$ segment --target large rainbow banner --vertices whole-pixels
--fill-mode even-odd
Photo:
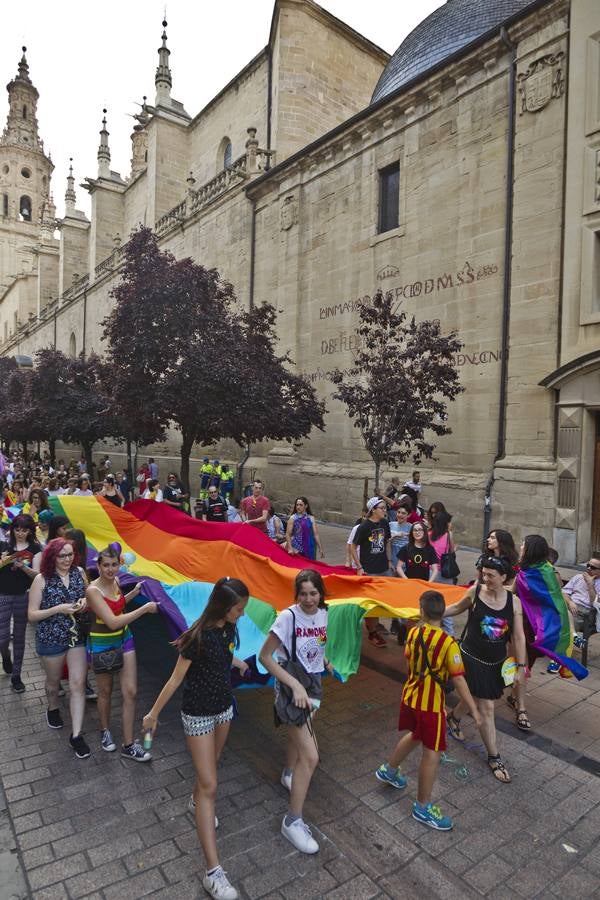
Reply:
[[[50,498],[54,513],[67,516],[73,527],[84,530],[89,547],[97,552],[113,542],[120,543],[127,568],[122,582],[144,580],[143,596],[158,602],[171,634],[175,637],[199,617],[216,580],[224,576],[240,578],[247,586],[250,594],[245,616],[238,621],[240,640],[239,656],[245,660],[256,659],[276,615],[294,602],[293,585],[296,574],[303,568],[310,567],[320,572],[325,580],[329,610],[327,655],[342,680],[356,672],[359,666],[362,637],[361,623],[364,616],[417,618],[419,596],[430,586],[423,581],[354,575],[349,568],[330,566],[289,554],[253,526],[198,521],[162,503],[140,500],[120,509],[101,497],[80,497],[64,495]],[[450,605],[464,594],[464,587],[435,584]]]

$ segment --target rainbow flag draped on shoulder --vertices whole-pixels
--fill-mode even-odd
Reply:
[[[79,497],[64,495],[50,498],[54,513],[65,515],[74,527],[84,530],[89,546],[97,552],[115,541],[120,544],[124,562],[123,582],[144,580],[143,596],[158,603],[172,635],[177,636],[201,614],[215,582],[223,576],[238,577],[249,587],[250,597],[245,616],[237,622],[240,638],[239,655],[246,660],[257,655],[278,613],[293,603],[294,578],[302,568],[313,568],[321,573],[325,582],[329,607],[328,645],[327,654],[342,680],[356,672],[359,665],[362,636],[361,623],[364,616],[417,618],[420,593],[432,586],[422,581],[356,575],[344,566],[330,566],[289,554],[256,528],[243,524],[214,523],[198,521],[161,503],[139,500],[121,509],[101,497]],[[450,605],[464,594],[464,587],[435,584]]]
[[[572,656],[573,638],[569,616],[559,581],[550,563],[546,562],[518,572],[515,589],[534,634],[533,649],[549,657],[573,674],[580,680],[588,676],[588,670]]]

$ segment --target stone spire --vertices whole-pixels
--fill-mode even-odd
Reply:
[[[170,52],[167,46],[167,36],[166,32],[167,22],[165,18],[163,20],[162,46],[158,49],[159,59],[159,63],[157,67],[155,76],[156,94],[155,105],[171,106],[171,96],[172,78],[169,63]]]
[[[9,97],[9,111],[6,125],[0,141],[2,145],[22,146],[38,151],[43,151],[43,145],[39,139],[36,113],[39,95],[29,76],[29,68],[26,57],[26,47],[23,47],[17,75],[7,86]]]
[[[68,216],[73,215],[75,212],[76,195],[74,187],[74,180],[72,162],[72,158],[70,158],[69,174],[67,178],[67,189],[65,193],[65,215]]]
[[[108,141],[109,133],[106,128],[107,121],[106,116],[107,111],[104,107],[103,112],[104,116],[102,122],[102,128],[100,132],[100,142],[97,155],[98,161],[98,178],[110,178],[110,164],[111,156]]]
[[[29,76],[29,68],[26,57],[26,52],[27,48],[23,45],[22,50],[23,54],[18,67],[18,74],[16,79],[31,85],[32,84],[31,80]]]

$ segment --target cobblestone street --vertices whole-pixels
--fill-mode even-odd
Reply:
[[[221,823],[218,833],[221,861],[243,898],[348,900],[374,898],[575,897],[600,896],[600,867],[595,847],[600,836],[600,678],[597,647],[592,644],[590,677],[579,685],[548,674],[540,663],[530,683],[529,710],[535,728],[528,736],[516,731],[507,704],[498,703],[501,749],[514,780],[509,786],[496,782],[488,770],[473,727],[467,725],[468,748],[450,744],[451,763],[442,766],[436,796],[456,823],[452,833],[431,832],[411,818],[416,758],[406,769],[411,777],[404,795],[378,783],[372,774],[394,744],[400,688],[398,669],[401,651],[391,640],[385,651],[366,647],[361,670],[346,686],[328,679],[317,723],[321,762],[311,787],[305,814],[322,848],[314,858],[298,854],[278,833],[288,797],[279,783],[284,733],[273,728],[270,689],[238,691],[240,715],[232,728],[220,770],[217,811]],[[205,896],[199,880],[204,865],[187,803],[192,785],[192,766],[184,746],[177,696],[163,714],[150,765],[139,765],[100,751],[96,707],[89,703],[85,727],[92,749],[92,758],[77,762],[67,744],[68,730],[50,732],[44,720],[45,700],[40,666],[29,645],[23,679],[29,690],[19,697],[11,692],[8,677],[0,685],[0,709],[4,725],[0,746],[3,805],[0,835],[1,898],[117,900],[150,896],[172,900]],[[140,689],[139,714],[146,710],[173,662],[158,623],[153,631],[138,629]],[[344,530],[326,528],[327,548],[341,547]],[[466,782],[457,777],[462,763],[468,768]],[[114,733],[120,736],[120,721],[114,716]],[[67,697],[61,702],[68,719]]]

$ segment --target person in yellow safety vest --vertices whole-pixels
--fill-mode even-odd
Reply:
[[[218,459],[215,459],[213,463],[213,471],[210,479],[209,486],[216,486],[219,490],[222,474],[222,468],[220,464]]]
[[[228,500],[234,488],[234,472],[231,465],[223,464],[221,474],[221,494]]]
[[[208,498],[208,488],[213,472],[213,465],[209,462],[209,458],[205,457],[203,460],[203,464],[200,469],[200,484],[199,497],[204,500]]]

